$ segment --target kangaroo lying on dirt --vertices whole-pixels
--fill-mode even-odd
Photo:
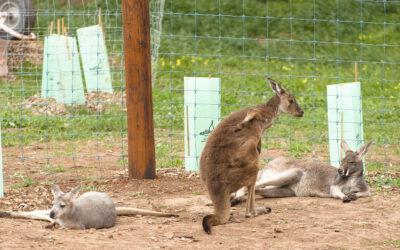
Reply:
[[[52,192],[54,197],[52,210],[37,210],[30,212],[0,212],[0,217],[22,218],[29,219],[43,220],[51,222],[51,224],[45,227],[52,228],[58,225],[62,228],[75,229],[83,229],[96,228],[96,229],[113,227],[115,225],[117,215],[146,215],[162,217],[172,217],[177,215],[126,207],[115,207],[114,203],[106,193],[98,192],[87,192],[78,197],[79,188],[75,188],[67,193],[63,193],[58,186],[52,186]]]
[[[272,89],[276,94],[266,103],[253,107],[244,109],[234,112],[220,122],[210,135],[207,141],[201,156],[200,163],[201,178],[206,185],[211,199],[214,206],[214,214],[205,216],[202,223],[204,231],[210,234],[212,226],[224,224],[229,220],[230,214],[230,194],[245,186],[249,189],[248,198],[245,217],[257,216],[258,214],[271,212],[271,208],[259,208],[255,209],[255,201],[254,188],[259,168],[259,155],[261,151],[261,138],[265,129],[271,127],[276,117],[281,113],[287,113],[297,117],[303,117],[303,111],[297,103],[294,96],[285,90],[275,81],[268,78]]]
[[[362,159],[367,153],[372,142],[362,146],[357,152],[352,151],[346,142],[342,140],[341,147],[345,153],[346,152],[339,168],[331,166],[325,163],[319,162],[296,160],[284,157],[278,157],[272,161],[260,171],[258,175],[255,189],[255,193],[267,198],[291,197],[292,196],[330,197],[340,199],[344,202],[349,202],[358,198],[363,197],[370,196],[369,188],[363,177],[363,164]],[[244,187],[234,194],[231,204],[232,206],[237,205],[245,199],[247,188]]]

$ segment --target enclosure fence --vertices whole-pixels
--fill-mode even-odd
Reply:
[[[358,0],[290,0],[282,1],[259,0],[151,0],[151,34],[153,93],[157,168],[183,168],[191,158],[199,160],[186,152],[191,144],[189,136],[193,133],[191,120],[213,119],[212,126],[201,135],[206,137],[218,121],[237,109],[266,102],[273,94],[265,80],[266,75],[277,80],[294,95],[306,114],[300,119],[284,115],[264,134],[262,159],[266,162],[280,155],[329,161],[329,143],[327,97],[327,85],[356,82],[360,82],[362,107],[364,142],[375,141],[367,161],[367,172],[389,185],[394,175],[400,169],[400,140],[398,129],[400,122],[400,76],[398,72],[400,61],[400,1]],[[72,179],[79,180],[90,189],[98,181],[126,175],[127,163],[127,134],[121,1],[74,0],[54,1],[33,1],[36,8],[36,24],[32,30],[38,38],[32,41],[10,40],[7,52],[9,74],[0,80],[0,111],[5,185],[9,188],[56,182]],[[75,63],[58,65],[62,78],[51,78],[57,55],[62,55]],[[73,86],[62,96],[48,85],[52,81],[56,83],[65,81]],[[202,92],[208,83],[215,87],[207,91],[212,94],[197,98],[186,96],[194,91]],[[189,108],[208,104],[201,115],[191,114]],[[80,29],[99,25],[91,32]],[[53,42],[55,34],[57,38],[54,46],[45,46]],[[42,96],[46,91],[55,95]],[[59,36],[63,36],[64,42],[59,42]]]

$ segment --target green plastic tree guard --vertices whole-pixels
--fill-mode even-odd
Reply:
[[[77,38],[59,35],[50,35],[45,38],[44,57],[42,77],[42,92],[41,96],[44,98],[55,98],[58,103],[63,103],[68,105],[81,104],[85,103],[84,89],[79,60],[79,54],[78,52],[76,39]]]
[[[220,98],[220,78],[194,77],[184,77],[184,121],[185,167],[186,171],[199,171],[199,158],[209,134],[217,125],[220,119],[220,109],[221,105]]]
[[[79,44],[79,48],[83,67],[86,86],[88,92],[104,92],[113,93],[112,84],[110,70],[109,61],[102,28],[99,25],[89,26],[90,27],[81,28],[77,30],[77,36]]]
[[[348,83],[331,85],[327,85],[328,113],[329,144],[330,158],[331,166],[339,167],[341,158],[344,156],[340,148],[340,143],[341,139],[344,139],[352,150],[358,150],[364,141],[363,135],[362,102],[360,86],[360,82],[356,82],[352,83]]]

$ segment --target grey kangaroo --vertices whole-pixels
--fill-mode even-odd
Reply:
[[[202,181],[205,183],[214,206],[214,214],[206,215],[203,219],[202,225],[205,232],[211,235],[211,230],[212,226],[224,224],[228,222],[230,215],[230,194],[245,186],[249,188],[247,205],[246,210],[246,217],[253,217],[261,214],[270,212],[271,208],[255,208],[254,191],[255,184],[259,167],[259,155],[261,151],[261,139],[264,131],[273,125],[275,119],[282,113],[286,113],[298,117],[302,117],[304,113],[296,101],[295,97],[286,90],[277,82],[269,78],[268,79],[275,94],[268,102],[259,105],[255,107],[247,108],[234,112],[225,118],[212,132],[208,138],[200,159],[200,170]]]
[[[362,159],[367,153],[372,142],[362,146],[359,150],[355,152],[351,150],[346,142],[342,140],[341,147],[345,153],[344,157],[339,168],[337,168],[321,162],[296,160],[284,157],[279,157],[270,162],[266,167],[259,171],[255,189],[255,193],[267,198],[291,197],[292,196],[330,197],[340,199],[344,202],[349,202],[358,198],[363,197],[370,196],[369,188],[363,177],[363,164]],[[244,187],[233,195],[231,202],[232,206],[236,205],[244,200],[247,189]]]
[[[115,225],[117,215],[146,215],[164,217],[176,216],[177,215],[134,208],[124,207],[116,207],[114,203],[106,193],[98,192],[87,192],[78,197],[79,193],[79,188],[75,188],[67,193],[62,192],[57,185],[52,187],[52,193],[54,197],[52,210],[37,210],[29,212],[0,212],[0,217],[22,218],[31,219],[43,220],[51,222],[51,224],[45,227],[50,228],[57,226],[70,229],[109,228]]]

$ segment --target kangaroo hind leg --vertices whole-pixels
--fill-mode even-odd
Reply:
[[[246,210],[245,217],[249,218],[250,217],[254,217],[261,214],[266,214],[271,212],[271,208],[269,207],[255,207],[255,184],[254,184],[247,187],[248,189],[247,201],[246,206]]]
[[[272,187],[267,187],[265,188],[264,188],[256,190],[256,194],[263,196],[265,198],[274,198],[291,197],[295,196],[295,192],[292,190],[288,188]]]
[[[245,197],[247,193],[247,187],[242,187],[242,188],[237,191],[237,192],[232,194],[231,197],[231,207],[235,206],[241,203],[246,200],[246,197]]]
[[[203,228],[206,233],[211,234],[212,226],[214,226],[224,224],[228,222],[230,217],[230,194],[227,192],[222,191],[216,194],[210,194],[214,207],[214,214],[210,214],[203,217],[203,223],[202,221]]]
[[[301,178],[304,172],[300,169],[292,169],[279,173],[273,174],[267,179],[262,179],[256,183],[256,190],[260,189],[264,187],[269,186],[282,187],[291,185],[297,183]]]

